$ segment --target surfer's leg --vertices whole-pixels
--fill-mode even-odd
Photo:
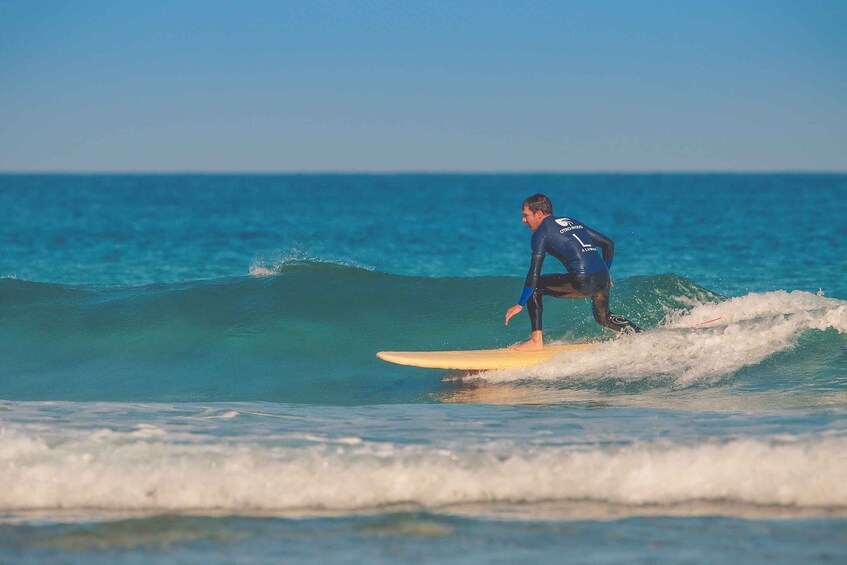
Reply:
[[[603,326],[617,332],[639,332],[642,330],[623,316],[609,312],[609,288],[607,286],[592,295],[593,314],[596,321]]]
[[[535,290],[530,296],[526,304],[531,326],[533,332],[542,330],[543,301],[542,298],[543,294],[537,286]]]
[[[535,292],[529,298],[526,304],[531,323],[532,331],[530,339],[524,342],[513,345],[511,349],[526,351],[535,351],[543,349],[543,340],[542,321],[543,305],[540,293]]]
[[[526,304],[528,314],[530,318],[532,331],[530,339],[525,342],[514,345],[512,349],[528,351],[534,351],[543,349],[543,332],[542,327],[543,301],[542,297],[546,294],[558,297],[585,297],[586,295],[578,293],[574,288],[569,275],[542,275],[539,279],[534,292],[529,298]]]
[[[570,274],[554,274],[552,275],[542,275],[539,279],[536,291],[540,293],[558,298],[586,298],[591,296],[578,288],[578,277]]]
[[[531,323],[532,331],[531,338],[527,341],[511,347],[514,349],[531,351],[543,349],[542,315],[543,311],[543,295],[548,295],[560,298],[585,298],[590,296],[579,291],[574,288],[572,275],[566,274],[558,275],[544,275],[539,278],[536,288],[526,304]]]
[[[542,295],[548,295],[560,298],[585,298],[589,296],[577,290],[574,286],[573,276],[568,274],[556,274],[552,275],[542,275],[538,280],[535,290],[527,302],[527,308],[533,331],[542,331],[542,322],[543,306]]]

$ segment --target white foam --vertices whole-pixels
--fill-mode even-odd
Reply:
[[[266,277],[276,275],[282,272],[288,266],[299,264],[323,264],[350,267],[374,271],[372,267],[361,265],[353,261],[335,260],[325,259],[314,256],[307,251],[298,247],[295,247],[287,251],[277,253],[270,259],[260,256],[254,257],[249,267],[248,272],[250,276],[259,277]]]
[[[270,446],[244,440],[220,440],[216,443],[138,436],[130,432],[91,433],[78,430],[52,430],[50,438],[42,437],[44,430],[5,427],[0,434],[0,511],[97,509],[114,510],[190,511],[213,509],[228,511],[353,510],[396,504],[413,504],[428,508],[467,503],[514,503],[556,500],[583,500],[632,505],[665,505],[699,501],[802,507],[847,508],[847,438],[837,434],[740,439],[689,444],[658,441],[611,446],[529,446],[505,441],[484,443],[457,449],[419,445],[343,441],[330,444],[310,443],[305,446]]]
[[[200,413],[195,416],[196,418],[211,419],[217,419],[226,420],[235,418],[239,416],[240,412],[233,410],[221,410],[217,409],[207,408]]]
[[[254,264],[256,263],[250,265],[249,270],[249,275],[256,277],[264,277],[271,276],[278,273],[278,271],[271,268],[266,267],[261,264]]]
[[[620,339],[603,342],[590,349],[574,353],[531,368],[488,372],[480,377],[492,382],[505,382],[528,379],[550,380],[567,379],[591,380],[611,377],[626,380],[672,378],[676,386],[688,386],[695,383],[715,381],[730,375],[744,367],[756,364],[779,352],[792,348],[805,331],[831,329],[847,335],[847,302],[800,291],[777,291],[767,293],[755,293],[718,303],[699,304],[688,311],[670,313],[660,327]]]

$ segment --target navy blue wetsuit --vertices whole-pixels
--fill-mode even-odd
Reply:
[[[545,218],[532,235],[532,259],[519,304],[527,306],[533,331],[542,330],[543,294],[561,298],[592,298],[594,319],[600,324],[615,331],[640,331],[637,327],[624,317],[609,312],[610,270],[614,254],[614,244],[612,240],[591,229],[578,220],[565,217],[555,217],[551,215]],[[542,265],[547,252],[557,258],[567,268],[567,274],[541,275]],[[602,249],[602,257],[598,249]]]

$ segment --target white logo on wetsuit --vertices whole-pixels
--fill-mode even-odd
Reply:
[[[562,218],[555,219],[555,221],[558,225],[563,226],[563,229],[559,230],[559,233],[565,233],[570,231],[580,229],[584,227],[580,224],[576,224],[569,218],[564,217]]]

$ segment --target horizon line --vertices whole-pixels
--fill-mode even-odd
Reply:
[[[328,176],[361,175],[386,176],[395,175],[517,175],[676,175],[762,175],[775,174],[798,175],[846,175],[847,170],[784,169],[766,170],[720,170],[674,169],[639,170],[457,170],[337,170],[326,170],[214,170],[210,171],[196,170],[153,170],[149,171],[123,170],[0,170],[0,175],[64,176],[87,175],[166,176],[164,175],[183,176],[236,176],[240,175],[267,176],[289,175],[312,176],[324,175]]]

